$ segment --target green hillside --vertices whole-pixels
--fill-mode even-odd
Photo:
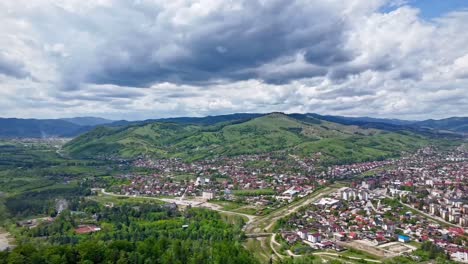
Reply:
[[[385,158],[397,155],[403,151],[408,151],[431,143],[427,138],[413,134],[391,133],[373,129],[363,129],[356,126],[348,126],[312,118],[305,118],[298,120],[280,113],[274,113],[242,122],[223,123],[207,126],[201,126],[166,123],[155,123],[119,128],[98,128],[73,140],[65,146],[65,151],[74,157],[83,158],[107,158],[111,157],[128,158],[134,158],[143,155],[159,158],[179,157],[188,160],[195,160],[217,156],[228,156],[261,153],[284,150],[301,155],[310,155],[317,152],[324,154],[324,159],[336,162],[359,161]]]

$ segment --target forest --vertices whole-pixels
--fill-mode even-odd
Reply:
[[[22,229],[19,235],[18,244],[13,250],[0,253],[0,263],[16,264],[23,263],[120,263],[182,263],[258,263],[242,246],[243,234],[241,230],[241,225],[231,225],[225,222],[217,212],[201,209],[188,209],[180,211],[171,206],[141,203],[127,203],[113,207],[107,207],[93,201],[83,199],[71,202],[69,208],[58,215],[53,222],[45,222],[33,229]],[[102,229],[98,232],[87,234],[77,234],[75,230],[78,225],[94,223]]]

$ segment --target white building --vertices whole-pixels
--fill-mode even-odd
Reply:
[[[195,186],[202,186],[209,183],[211,181],[207,178],[201,177],[197,177],[196,181],[195,182]]]
[[[202,194],[202,198],[208,200],[210,200],[214,198],[214,192],[212,191],[203,191]]]
[[[348,188],[348,189],[343,190],[341,193],[341,198],[346,201],[351,200],[356,198],[356,192],[353,190]]]
[[[307,239],[308,235],[308,234],[307,230],[299,230],[297,233],[300,238],[303,239]]]
[[[295,190],[295,187],[292,187],[286,191],[282,193],[283,196],[293,198],[291,197],[295,197],[299,192],[300,191]]]
[[[337,200],[330,198],[325,197],[314,203],[316,205],[333,205],[339,203],[339,200]]]
[[[464,263],[468,263],[468,250],[461,250],[455,253],[451,254],[451,258],[452,260]]]
[[[369,193],[365,191],[360,191],[358,194],[358,198],[363,201],[368,201],[369,199]]]
[[[313,243],[320,243],[321,241],[321,235],[318,233],[314,233],[316,234],[308,234],[307,239],[309,241]]]

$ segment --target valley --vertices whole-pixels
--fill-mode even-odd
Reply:
[[[85,259],[95,262],[124,260],[132,262],[147,258],[166,263],[195,261],[196,257],[205,258],[210,248],[217,247],[224,262],[259,263],[319,263],[326,262],[363,263],[392,263],[396,261],[420,262],[442,257],[442,252],[452,260],[466,242],[466,236],[453,230],[466,228],[465,195],[468,155],[462,138],[421,134],[412,131],[394,132],[303,117],[299,119],[277,113],[246,120],[200,125],[156,122],[118,127],[100,127],[74,139],[10,139],[1,141],[0,221],[10,237],[5,236],[3,256],[7,259],[18,257],[26,259],[45,257],[39,250],[48,250],[47,259],[56,258],[66,264]],[[161,239],[178,238],[160,247],[169,253],[155,255],[144,253],[142,246],[152,243],[147,234],[153,234]],[[378,255],[405,245],[397,240],[402,231],[411,239],[411,250],[404,254]],[[413,214],[411,220],[397,218],[405,214],[408,210]],[[124,247],[113,245],[122,239],[131,243]],[[428,195],[427,203],[417,203],[420,195]],[[232,250],[238,252],[240,259],[229,259]],[[218,226],[226,230],[223,236],[216,235]],[[420,228],[434,231],[428,235],[419,233]],[[200,249],[200,256],[188,249],[194,246]],[[388,221],[395,223],[393,229],[385,230]],[[352,200],[345,199],[344,192],[353,193]],[[67,250],[58,248],[57,244],[68,245]],[[375,239],[384,241],[377,246],[373,244]],[[322,242],[313,241],[318,233]],[[389,214],[388,207],[398,215]],[[98,251],[91,254],[91,247]],[[128,215],[121,210],[130,210]],[[420,216],[429,216],[427,221]]]

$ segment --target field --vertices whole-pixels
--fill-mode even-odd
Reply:
[[[385,244],[378,247],[395,254],[400,255],[404,253],[408,253],[413,251],[417,249],[416,247],[406,244],[399,242],[395,242],[393,243]]]
[[[237,196],[251,196],[268,195],[274,195],[275,193],[275,191],[271,189],[260,189],[258,190],[237,190],[233,191],[233,194]]]

